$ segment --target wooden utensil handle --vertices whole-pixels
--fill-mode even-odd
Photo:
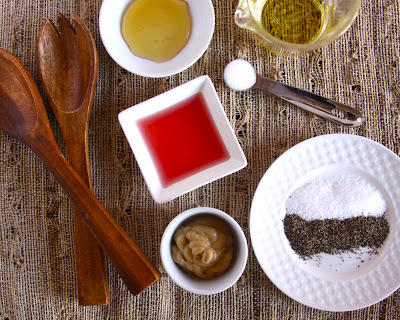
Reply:
[[[75,251],[77,282],[77,292],[79,305],[84,306],[109,304],[110,300],[110,294],[107,271],[105,260],[104,253],[96,239],[77,208],[74,212],[75,244]],[[88,149],[88,139],[85,128],[87,127],[87,123],[79,123],[83,117],[74,117],[75,112],[67,115],[58,114],[59,123],[63,133],[67,149],[69,163],[85,184],[92,190],[90,167]],[[70,121],[61,121],[70,116]],[[71,123],[76,124],[71,129]]]
[[[88,225],[80,213],[78,209],[74,209],[75,244],[76,274],[77,274],[77,290],[78,302],[80,306],[88,306],[110,304],[110,294],[107,270],[104,253]]]
[[[34,150],[58,181],[73,203],[79,208],[82,215],[91,229],[96,238],[116,270],[132,294],[136,295],[145,289],[161,277],[160,273],[146,256],[105,208],[101,204],[68,163],[59,150],[56,144],[49,144],[47,140],[42,143],[40,137]]]

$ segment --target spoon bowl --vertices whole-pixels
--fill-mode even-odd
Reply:
[[[35,89],[27,79],[26,74],[27,73],[26,69],[22,66],[24,72],[20,72],[19,67],[13,57],[4,54],[0,54],[0,79],[2,79],[0,82],[0,126],[2,130],[9,135],[19,140],[20,140],[34,129],[39,119],[37,113],[38,112],[36,102],[33,96]],[[19,88],[26,83],[27,85],[27,90],[9,90],[10,87]],[[10,74],[15,75],[11,78]],[[1,53],[5,51],[0,49]],[[9,106],[6,108],[2,106]],[[3,82],[7,79],[6,83]]]

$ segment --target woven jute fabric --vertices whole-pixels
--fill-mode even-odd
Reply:
[[[37,70],[34,51],[38,32],[43,22],[50,17],[54,22],[58,11],[70,18],[72,12],[80,16],[89,27],[95,39],[99,56],[99,75],[89,132],[90,152],[94,191],[98,198],[161,271],[162,279],[137,297],[131,295],[109,262],[108,269],[111,292],[111,303],[105,306],[79,307],[77,303],[74,248],[73,206],[59,185],[37,157],[25,146],[1,132],[0,139],[0,319],[304,319],[400,319],[400,290],[380,302],[365,309],[345,313],[325,312],[307,307],[291,299],[274,286],[260,267],[252,249],[248,224],[253,195],[263,174],[284,151],[308,138],[333,133],[350,133],[373,139],[400,155],[400,81],[399,77],[400,41],[400,0],[362,1],[362,7],[352,27],[339,39],[329,46],[299,57],[284,57],[268,52],[251,33],[236,26],[233,19],[238,0],[213,0],[216,18],[215,32],[208,50],[193,66],[173,76],[154,79],[134,75],[121,68],[110,58],[100,39],[98,20],[101,1],[89,0],[68,1],[0,0],[0,47],[15,54],[29,70],[44,97]],[[152,198],[117,119],[119,112],[204,74],[209,75],[215,86],[230,123],[249,162],[246,168],[193,191],[163,205],[156,204]],[[167,276],[161,262],[159,251],[161,237],[167,225],[178,213],[197,206],[215,207],[228,213],[243,227],[249,246],[249,259],[244,274],[233,287],[222,293],[210,296],[194,295],[180,288]],[[260,91],[233,92],[223,82],[223,67],[234,58],[244,58],[250,61],[260,74],[355,107],[363,113],[366,123],[358,129],[347,128],[322,119]],[[56,140],[65,155],[66,150],[62,135],[49,104],[45,99],[45,104]]]

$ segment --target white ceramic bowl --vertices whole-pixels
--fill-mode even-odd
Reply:
[[[119,121],[136,159],[150,192],[157,203],[164,203],[208,183],[239,170],[247,165],[247,161],[227,118],[218,96],[212,83],[208,76],[201,76],[175,88],[125,110],[118,115]],[[162,183],[162,175],[157,164],[158,157],[152,155],[151,147],[144,137],[139,125],[141,120],[164,111],[193,96],[199,92],[203,95],[210,119],[214,125],[216,131],[220,136],[222,145],[226,148],[227,156],[219,162],[192,173],[169,185]],[[207,134],[204,128],[191,129],[195,126],[189,126],[190,123],[195,124],[200,120],[191,116],[187,122],[176,125],[171,125],[170,130],[180,130],[178,138],[172,141],[162,137],[157,140],[158,144],[170,146],[170,150],[180,148],[187,142],[178,141],[179,137],[184,136],[187,140],[190,135]],[[187,163],[191,158],[187,155],[180,153],[174,155],[176,162]]]
[[[160,249],[161,253],[161,259],[166,272],[175,283],[182,288],[188,291],[196,294],[207,295],[219,293],[229,288],[238,281],[244,270],[247,262],[248,252],[248,248],[246,238],[241,228],[238,224],[231,216],[224,212],[217,209],[206,207],[199,207],[190,209],[181,213],[170,222],[165,231],[162,237]],[[234,255],[230,266],[224,274],[211,280],[203,280],[182,270],[172,259],[171,252],[171,246],[173,239],[173,235],[176,229],[186,221],[200,215],[208,215],[215,216],[223,220],[232,230],[235,243],[234,246]]]
[[[214,32],[215,22],[215,18],[214,9],[211,0],[186,0],[189,6],[189,10],[192,22],[192,27],[190,37],[187,44],[178,55],[169,61],[160,63],[137,57],[132,53],[123,38],[121,32],[121,22],[124,11],[132,0],[104,0],[101,7],[99,19],[99,25],[101,38],[106,49],[109,54],[115,62],[125,69],[138,75],[149,77],[162,77],[172,75],[180,72],[194,64],[202,55],[208,47]]]

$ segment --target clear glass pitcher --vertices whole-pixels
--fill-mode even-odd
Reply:
[[[235,12],[235,21],[238,26],[249,30],[253,32],[261,38],[264,45],[273,52],[286,55],[293,54],[299,54],[317,49],[326,45],[332,42],[342,35],[351,25],[357,15],[361,4],[361,0],[240,0],[237,8]],[[319,21],[315,21],[318,17]]]

